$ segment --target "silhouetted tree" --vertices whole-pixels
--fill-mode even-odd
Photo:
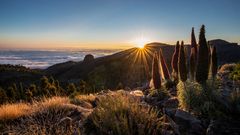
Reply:
[[[161,77],[159,72],[160,70],[159,65],[159,61],[157,52],[155,52],[153,56],[152,71],[152,82],[155,89],[157,89],[161,88]]]
[[[55,85],[55,81],[53,77],[52,76],[49,78],[49,82],[51,85]]]
[[[48,90],[49,90],[49,94],[50,96],[54,96],[57,95],[57,87],[56,89],[55,85],[49,85]]]
[[[6,102],[8,98],[7,97],[5,90],[0,87],[0,104],[2,104]]]
[[[159,54],[160,64],[161,72],[161,76],[166,80],[170,79],[170,74],[166,63],[162,53],[162,49],[160,49]]]
[[[28,101],[32,101],[33,94],[31,90],[29,89],[27,89],[25,93],[26,97],[27,102]]]
[[[50,85],[47,77],[45,76],[43,76],[40,81],[40,89],[42,89],[38,92],[41,92],[38,94],[43,95],[49,95],[49,90],[48,89],[49,85]]]
[[[200,83],[204,84],[208,78],[209,61],[209,52],[207,42],[205,36],[205,27],[203,24],[200,30],[199,39],[198,59],[196,73],[196,81]]]
[[[178,77],[178,62],[179,50],[180,44],[179,46],[179,41],[177,41],[175,48],[175,50],[173,54],[171,63],[173,75],[173,76],[176,80]]]
[[[218,66],[217,61],[217,57],[216,48],[214,45],[211,49],[211,74],[213,79],[215,79],[215,77],[217,73]]]
[[[87,84],[84,80],[80,80],[79,87],[79,92],[84,93],[86,93],[87,85]]]
[[[6,92],[8,99],[10,99],[11,101],[15,101],[16,97],[16,88],[15,90],[13,86],[11,86],[7,88],[7,94]]]
[[[70,83],[67,87],[67,94],[69,95],[77,91],[76,86],[75,87],[74,83]]]
[[[20,99],[21,99],[25,100],[26,96],[25,98],[25,90],[24,90],[22,82],[20,82],[19,87]]]
[[[181,45],[179,51],[178,64],[179,78],[182,82],[185,82],[187,79],[187,74],[186,61],[184,49],[184,43],[182,40]]]

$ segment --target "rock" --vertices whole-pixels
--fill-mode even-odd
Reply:
[[[189,113],[185,111],[178,109],[177,108],[175,115],[175,119],[177,122],[178,123],[189,124],[197,122],[200,123],[202,122]]]
[[[92,62],[94,60],[94,56],[92,54],[88,54],[86,55],[85,56],[83,62]]]
[[[172,97],[168,99],[163,102],[163,107],[168,108],[178,108],[178,106],[179,102],[177,97]]]
[[[164,113],[172,118],[174,118],[175,114],[177,109],[175,108],[164,108],[163,111]]]
[[[167,115],[164,115],[164,117],[169,123],[171,127],[172,128],[176,135],[180,135],[179,128],[179,127],[172,119],[172,118]]]
[[[239,135],[240,133],[240,121],[238,120],[211,120],[211,121],[207,129],[207,131],[206,135]]]
[[[178,109],[177,110],[175,114],[175,121],[180,127],[180,132],[187,133],[187,134],[202,135],[204,131],[204,130],[201,124],[201,121],[199,120],[189,113],[185,111]]]

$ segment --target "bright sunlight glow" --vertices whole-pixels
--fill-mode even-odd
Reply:
[[[149,43],[150,40],[148,38],[142,37],[140,37],[136,39],[135,38],[134,43],[136,46],[137,47],[141,49],[143,49],[147,43]]]

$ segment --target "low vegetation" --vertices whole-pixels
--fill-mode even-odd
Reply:
[[[116,94],[100,97],[97,103],[97,107],[95,109],[89,117],[86,123],[87,129],[86,128],[87,133],[91,133],[93,131],[98,134],[105,135],[134,135],[132,134],[144,135],[161,134],[162,124],[161,118],[162,114],[148,106],[141,105],[138,101],[123,93],[116,93]]]

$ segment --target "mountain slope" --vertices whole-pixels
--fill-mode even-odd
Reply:
[[[145,48],[145,53],[141,50],[137,48],[133,48],[116,53],[108,56],[97,58],[90,62],[68,62],[54,65],[46,69],[45,72],[64,82],[77,82],[81,79],[85,80],[96,88],[114,88],[120,83],[125,86],[134,87],[142,85],[150,78],[151,65],[151,61],[153,52],[158,51],[162,48],[164,56],[169,67],[171,72],[170,64],[172,55],[174,50],[174,47],[175,46],[161,43],[149,43]],[[223,40],[210,40],[209,43],[216,46],[220,65],[227,63],[236,62],[240,61],[240,46]],[[186,45],[189,53],[189,45]]]

